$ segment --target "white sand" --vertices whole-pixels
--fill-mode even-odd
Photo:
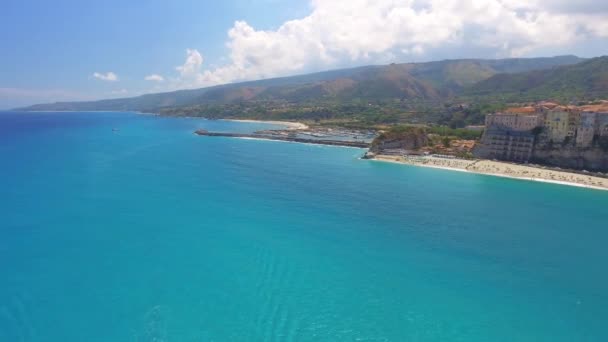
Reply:
[[[254,120],[226,119],[225,121],[239,122],[250,123],[262,123],[280,125],[286,126],[288,130],[304,130],[310,128],[307,125],[299,122],[276,121],[274,121]]]
[[[581,187],[603,190],[608,190],[608,179],[594,176],[553,170],[544,169],[536,167],[486,160],[471,160],[442,158],[426,156],[420,157],[402,157],[398,156],[376,155],[373,160],[389,162],[459,171],[517,179]]]

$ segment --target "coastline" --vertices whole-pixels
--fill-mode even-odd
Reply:
[[[412,156],[408,157],[389,155],[377,155],[364,159],[368,160],[439,169],[521,180],[570,186],[599,190],[608,191],[608,178],[599,177],[570,172],[547,169],[539,167],[488,160],[472,160],[453,158],[445,158],[433,156]],[[310,129],[308,125],[298,122],[263,120],[241,119],[219,119],[225,121],[248,123],[262,123],[286,126],[286,130],[303,130]],[[28,111],[41,113],[48,112],[84,112],[99,113],[108,112],[129,113],[158,116],[159,114],[133,111]],[[283,141],[288,142],[315,145],[319,145],[360,149],[362,147],[346,146],[338,146],[331,144],[302,142],[296,141]],[[262,137],[238,137],[242,139],[277,141],[282,141]]]
[[[546,169],[523,165],[519,165],[502,162],[486,160],[473,160],[444,158],[427,156],[423,157],[407,157],[383,155],[377,155],[368,160],[440,169],[514,179],[578,187],[599,190],[608,191],[608,179],[587,175]]]
[[[76,110],[34,110],[22,111],[0,110],[0,112],[6,112],[43,113],[118,113],[131,113],[143,115],[162,116],[163,114],[146,112],[126,110],[127,111],[115,110],[82,110],[84,111]],[[218,121],[225,121],[247,123],[259,123],[279,125],[285,126],[287,130],[306,130],[310,128],[308,125],[300,122],[265,120],[243,119],[218,119]],[[211,120],[205,117],[193,116],[184,116],[186,117],[207,120]],[[175,118],[179,118],[179,116],[175,116]]]
[[[309,126],[305,124],[299,122],[279,121],[258,120],[246,119],[220,119],[223,121],[239,122],[246,123],[260,123],[280,125],[286,126],[288,130],[305,130],[309,128]]]
[[[126,111],[112,110],[85,110],[81,111],[71,110],[33,110],[21,111],[19,110],[15,111],[11,110],[5,111],[0,110],[0,113],[129,113],[141,115],[160,116],[160,114],[156,113],[136,111],[124,110]]]

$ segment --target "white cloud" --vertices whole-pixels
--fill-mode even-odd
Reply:
[[[181,66],[176,67],[176,70],[179,71],[182,77],[187,78],[196,77],[200,71],[203,62],[203,58],[201,54],[197,50],[193,49],[187,49],[187,58],[184,64]]]
[[[118,76],[113,72],[107,72],[106,74],[97,72],[95,72],[94,74],[93,72],[93,77],[100,80],[107,81],[118,81]]]
[[[178,68],[181,84],[187,86],[205,86],[230,82],[279,76],[305,71],[359,63],[373,63],[391,58],[432,57],[433,51],[449,49],[458,55],[465,51],[485,51],[495,57],[511,57],[522,56],[547,48],[566,47],[589,38],[608,38],[608,27],[605,16],[593,11],[596,1],[585,0],[572,7],[575,13],[564,13],[571,2],[564,0],[311,0],[312,12],[306,17],[285,22],[277,30],[257,30],[244,21],[237,21],[228,33],[229,58],[226,65],[208,70],[202,70],[203,58],[199,51],[188,49],[186,62]]]
[[[160,75],[156,74],[152,74],[145,77],[144,80],[149,81],[159,82],[163,82],[164,81],[164,77]]]

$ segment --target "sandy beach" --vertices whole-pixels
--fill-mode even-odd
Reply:
[[[413,156],[407,157],[383,155],[375,155],[373,160],[398,163],[418,166],[444,169],[463,172],[468,172],[517,179],[550,183],[604,190],[608,190],[608,178],[603,178],[589,175],[546,169],[535,167],[488,160],[473,160],[445,158],[430,156]]]
[[[244,119],[226,119],[225,121],[239,122],[250,123],[265,123],[269,124],[282,125],[287,127],[287,129],[292,130],[304,130],[309,128],[309,126],[305,124],[299,122],[277,121],[252,120]]]

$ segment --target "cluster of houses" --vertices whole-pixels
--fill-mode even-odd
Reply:
[[[486,127],[480,143],[476,146],[475,151],[477,157],[522,162],[528,162],[533,156],[534,148],[549,148],[570,147],[584,149],[593,147],[599,139],[608,138],[608,102],[602,102],[596,105],[578,106],[564,106],[549,102],[545,102],[532,106],[512,108],[500,113],[488,114],[486,118]]]

